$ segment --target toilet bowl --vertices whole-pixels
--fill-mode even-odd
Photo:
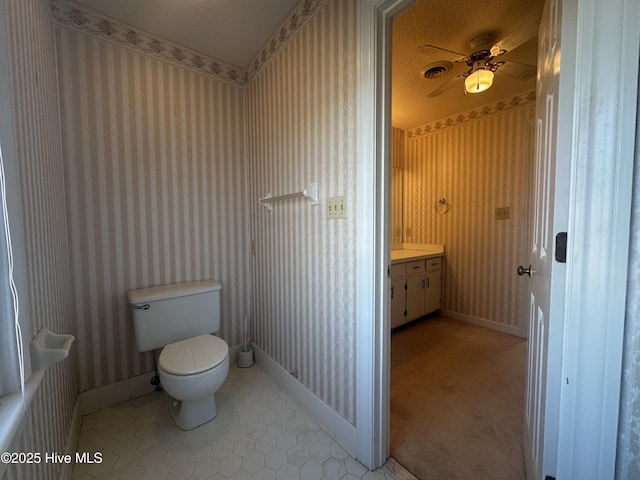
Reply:
[[[183,430],[190,430],[210,421],[217,415],[217,409],[214,394],[221,386],[228,374],[229,366],[228,345],[221,338],[206,334],[184,340],[165,346],[161,352],[158,363],[158,369],[161,385],[170,397],[170,411],[176,425]]]

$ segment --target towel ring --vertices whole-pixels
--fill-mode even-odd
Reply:
[[[434,208],[435,210],[438,214],[443,215],[447,213],[449,211],[450,207],[449,203],[443,198],[441,198],[435,203]]]

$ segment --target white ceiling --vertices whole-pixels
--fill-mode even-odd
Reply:
[[[157,36],[233,65],[245,68],[297,5],[298,0],[75,0],[75,2],[103,15],[110,17]]]
[[[470,39],[489,32],[497,42],[542,10],[544,0],[419,0],[416,4],[396,18],[393,23],[392,78],[392,124],[398,128],[409,129],[476,108],[535,88],[535,76],[525,81],[513,79],[498,69],[492,88],[480,94],[464,95],[462,79],[439,96],[428,98],[427,94],[452,77],[469,69],[465,64],[454,62],[459,57],[434,49],[418,49],[421,45],[430,44],[467,55],[476,51],[469,46]],[[147,32],[235,66],[245,68],[301,0],[73,0],[78,4]],[[536,65],[537,42],[535,38],[498,58]],[[427,80],[421,75],[426,66],[440,60],[449,60],[453,68],[444,76]]]
[[[418,50],[419,46],[429,44],[466,55],[477,51],[469,47],[470,40],[486,33],[491,33],[494,39],[492,43],[499,41],[542,11],[544,0],[421,0],[394,20],[393,25],[392,70],[392,124],[397,128],[410,129],[461,113],[524,92],[535,89],[535,75],[525,81],[516,79],[504,73],[504,66],[498,69],[492,87],[483,93],[464,95],[464,79],[457,79],[453,86],[440,95],[428,99],[427,94],[452,77],[469,69],[465,64],[455,62],[458,56],[430,48]],[[514,61],[532,65],[536,64],[537,42],[536,37],[496,59]],[[449,60],[453,67],[446,75],[427,80],[421,75],[427,65],[443,60]]]

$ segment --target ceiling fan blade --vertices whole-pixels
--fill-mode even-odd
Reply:
[[[458,79],[462,78],[460,74],[452,77],[447,81],[442,84],[438,87],[427,94],[428,98],[436,97],[455,85]]]
[[[492,49],[492,54],[494,50],[504,53],[513,50],[524,43],[537,35],[541,19],[541,12],[539,12],[518,27],[503,39],[496,43]]]
[[[444,59],[454,62],[463,62],[467,56],[463,54],[456,52],[440,47],[428,44],[417,47],[418,52],[425,54],[430,54],[436,52],[431,52],[431,50],[435,50],[449,54],[449,57]]]
[[[505,61],[503,65],[501,65],[497,71],[501,73],[505,74],[513,78],[524,81],[532,78],[536,76],[537,72],[537,68],[534,66],[517,62]]]

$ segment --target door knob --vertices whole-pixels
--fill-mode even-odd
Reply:
[[[525,268],[521,265],[520,264],[517,268],[517,274],[520,276],[524,276],[522,275],[527,274],[530,278],[531,274],[531,265],[528,266],[528,268]]]

